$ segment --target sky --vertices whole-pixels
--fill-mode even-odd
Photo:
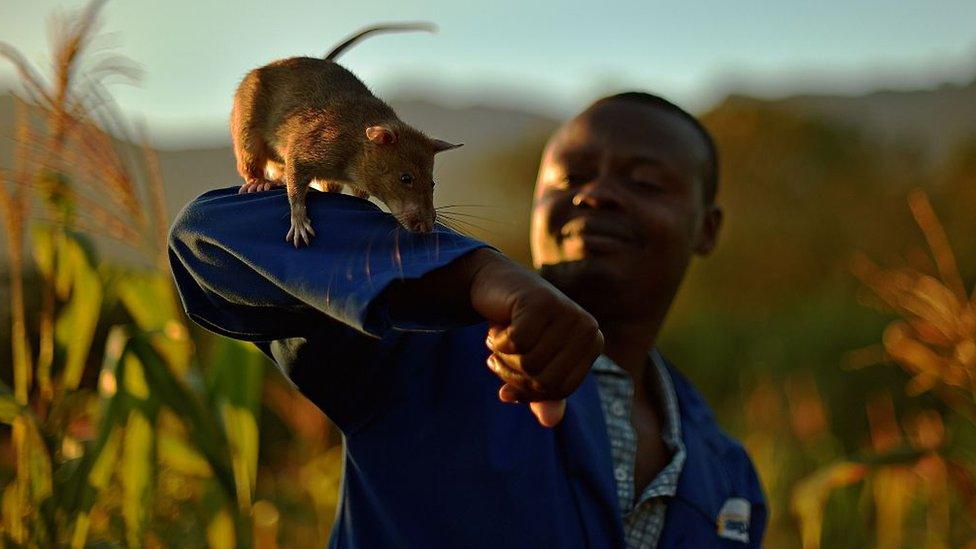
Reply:
[[[418,0],[312,1],[113,0],[103,9],[103,44],[141,64],[146,74],[138,86],[116,85],[112,89],[122,109],[147,121],[159,141],[225,126],[236,86],[248,70],[276,59],[299,55],[320,56],[347,35],[374,22],[425,20],[439,25],[438,34],[414,33],[370,37],[340,59],[382,98],[423,97],[458,105],[488,101],[517,105],[562,118],[604,93],[638,88],[659,93],[694,111],[702,111],[732,90],[770,97],[800,92],[859,93],[878,88],[912,89],[947,82],[966,83],[976,74],[976,3],[972,0],[865,0],[680,2],[636,1]],[[52,10],[78,8],[84,3],[41,0],[0,0],[0,40],[13,44],[44,70],[48,70],[47,21]],[[0,60],[0,87],[14,78],[8,64]]]

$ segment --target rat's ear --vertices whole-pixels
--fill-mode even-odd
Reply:
[[[389,145],[395,143],[397,139],[396,134],[389,128],[382,126],[371,126],[366,129],[366,137],[372,142],[381,145]]]
[[[435,154],[441,152],[458,148],[464,144],[454,144],[438,139],[431,139],[434,149]]]

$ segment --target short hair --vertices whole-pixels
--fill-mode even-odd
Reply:
[[[630,91],[605,97],[596,101],[593,105],[613,101],[626,101],[659,108],[677,115],[693,126],[704,142],[706,150],[706,163],[703,176],[703,199],[705,204],[713,204],[716,198],[719,175],[718,152],[712,135],[701,123],[697,118],[675,104],[659,96],[644,92]]]

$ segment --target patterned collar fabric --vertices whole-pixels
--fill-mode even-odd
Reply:
[[[623,518],[625,535],[628,548],[640,548],[655,547],[664,523],[667,499],[675,495],[687,453],[681,435],[681,420],[677,397],[670,375],[658,351],[654,349],[650,352],[648,378],[652,394],[661,399],[663,412],[662,437],[665,446],[672,454],[671,460],[636,498],[634,477],[637,448],[636,433],[630,421],[633,404],[634,386],[629,374],[605,355],[600,355],[594,363],[592,370],[596,376],[600,398],[610,442],[618,499]]]

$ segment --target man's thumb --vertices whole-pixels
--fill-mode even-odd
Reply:
[[[533,402],[529,403],[530,409],[542,426],[549,428],[553,428],[561,422],[565,414],[566,406],[566,399],[556,401],[547,401]]]

